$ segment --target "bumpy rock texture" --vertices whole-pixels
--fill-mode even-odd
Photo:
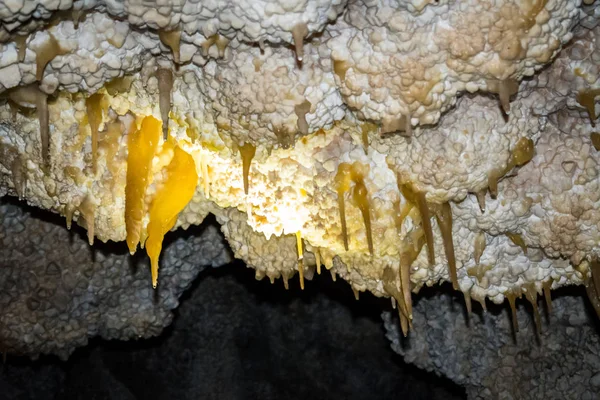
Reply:
[[[543,329],[538,338],[530,309],[523,303],[518,305],[517,315],[520,329],[514,340],[508,309],[493,305],[487,313],[480,309],[467,320],[462,304],[457,304],[457,298],[448,294],[429,294],[419,298],[415,305],[414,324],[416,333],[407,339],[402,337],[395,313],[387,312],[383,314],[388,337],[392,342],[392,348],[408,361],[424,369],[438,372],[465,387],[469,398],[538,399],[596,399],[600,389],[600,337],[598,333],[598,322],[590,305],[586,303],[584,290],[566,291],[562,290],[559,297],[554,299],[548,322],[543,324]]]
[[[36,400],[93,398],[99,400],[130,400],[143,398],[188,400],[224,398],[276,400],[283,398],[298,400],[313,396],[335,400],[397,399],[418,400],[464,400],[464,391],[448,382],[403,363],[390,349],[379,320],[380,300],[368,295],[357,302],[347,284],[339,280],[334,284],[328,275],[320,278],[303,292],[295,286],[286,291],[281,283],[270,285],[267,281],[255,282],[252,271],[237,263],[212,270],[205,270],[184,297],[172,325],[157,338],[133,343],[97,340],[74,353],[66,363],[60,363],[48,356],[32,362],[9,356],[5,364],[0,364],[0,389],[3,398]]]
[[[129,256],[124,246],[103,245],[91,248],[80,230],[69,232],[60,224],[29,216],[35,210],[27,209],[3,201],[0,205],[0,327],[0,347],[3,352],[32,355],[42,353],[58,355],[65,359],[76,347],[87,344],[88,338],[98,336],[108,339],[146,338],[160,334],[172,321],[172,312],[179,304],[179,297],[206,266],[221,266],[231,261],[230,254],[217,228],[212,224],[195,230],[195,235],[181,236],[164,247],[165,267],[162,272],[165,279],[160,289],[154,292],[148,284],[147,275],[148,266],[144,259]]]
[[[10,0],[0,4],[0,195],[18,196],[34,206],[49,209],[87,228],[89,241],[127,241],[132,252],[150,236],[149,254],[158,254],[162,235],[171,229],[200,224],[208,214],[214,214],[235,254],[256,270],[256,277],[287,280],[298,272],[302,285],[324,266],[359,290],[394,299],[402,313],[401,326],[406,332],[412,318],[411,293],[446,280],[464,293],[466,302],[511,302],[524,295],[531,303],[551,289],[583,283],[600,314],[600,231],[600,135],[596,127],[600,89],[600,14],[592,0],[400,1],[375,0],[244,2],[144,2]],[[158,283],[168,285],[172,278],[162,269]],[[197,183],[193,191],[178,182]]]

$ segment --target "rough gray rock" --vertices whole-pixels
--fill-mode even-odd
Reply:
[[[150,399],[155,400],[237,399],[286,400],[317,399],[340,400],[460,400],[465,394],[447,380],[435,377],[402,362],[401,357],[391,351],[379,318],[379,312],[388,302],[365,293],[356,301],[347,283],[339,279],[334,284],[328,274],[317,276],[300,291],[297,277],[290,280],[290,290],[286,292],[281,281],[271,285],[267,279],[256,281],[252,270],[237,262],[218,269],[205,270],[182,297],[173,324],[158,337],[143,341],[127,342],[95,340],[88,346],[77,350],[65,364],[44,356],[33,363],[10,356],[5,365],[0,364],[0,398],[39,400],[109,399],[114,400]]]
[[[188,233],[177,235],[175,240],[166,239],[162,257],[159,288],[154,292],[151,285],[148,259],[143,251],[131,258],[124,243],[97,243],[90,248],[81,229],[66,230],[60,219],[18,205],[8,200],[0,200],[0,351],[35,356],[40,353],[57,355],[65,359],[76,347],[85,345],[90,337],[99,336],[108,339],[122,339],[145,338],[157,335],[172,322],[172,310],[179,306],[178,298],[206,266],[218,267],[231,261],[230,253],[215,223],[189,229],[193,234]]]
[[[407,339],[402,338],[397,317],[394,313],[386,312],[382,314],[389,339],[394,350],[416,366],[442,375],[465,387],[469,399],[575,399],[588,400],[597,399],[600,392],[600,325],[580,289],[569,288],[556,292],[548,322],[544,317],[544,307],[541,300],[539,304],[542,321],[542,331],[538,339],[530,304],[521,300],[516,302],[519,328],[515,341],[509,307],[494,306],[486,313],[479,308],[467,321],[463,300],[446,293],[431,293],[418,296],[414,310],[414,330]]]

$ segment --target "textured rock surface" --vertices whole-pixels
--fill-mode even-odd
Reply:
[[[344,309],[337,302],[338,295],[347,300],[351,290],[344,284],[307,283],[308,295],[298,291],[296,278],[290,282],[293,291],[285,293],[280,282],[271,287],[266,280],[250,284],[251,298],[233,277],[219,277],[200,277],[191,296],[179,309],[180,322],[167,335],[168,344],[149,350],[142,342],[134,346],[141,348],[126,355],[114,349],[103,355],[95,349],[89,364],[76,357],[76,369],[89,368],[96,378],[86,389],[98,396],[128,399],[153,391],[167,398],[185,398],[192,392],[212,391],[214,387],[198,386],[197,374],[207,373],[206,360],[216,360],[211,365],[225,362],[233,376],[256,370],[251,361],[255,356],[262,360],[269,354],[270,368],[280,370],[292,360],[295,369],[300,359],[312,366],[297,370],[291,375],[306,374],[295,389],[291,389],[288,373],[258,386],[249,382],[230,390],[261,394],[267,398],[277,398],[282,380],[294,394],[317,390],[305,382],[322,382],[323,373],[314,368],[320,353],[327,351],[327,361],[335,357],[337,367],[321,362],[326,371],[343,371],[342,376],[335,374],[330,378],[348,383],[327,398],[366,398],[365,379],[378,380],[382,398],[391,398],[403,390],[416,391],[424,398],[449,395],[429,387],[406,388],[399,374],[386,375],[397,367],[388,363],[384,349],[369,347],[379,339],[372,337],[375,321],[353,314],[354,305]],[[2,220],[0,238],[12,245],[4,250],[1,273],[16,276],[22,284],[4,288],[1,298],[9,301],[2,311],[0,335],[21,346],[16,350],[30,354],[48,352],[66,356],[77,346],[86,344],[89,336],[124,339],[160,334],[172,318],[171,309],[179,304],[178,297],[202,269],[194,265],[220,265],[230,261],[222,236],[212,224],[173,233],[167,241],[163,271],[168,278],[160,285],[158,303],[143,298],[142,293],[151,292],[145,271],[148,266],[137,257],[129,261],[124,244],[88,247],[83,230],[68,231],[47,214],[4,202],[1,207]],[[517,398],[570,398],[572,394],[592,399],[600,366],[600,338],[595,320],[590,319],[582,298],[561,295],[554,299],[550,325],[543,324],[542,341],[537,343],[530,309],[521,302],[518,310],[520,331],[517,345],[512,340],[509,310],[493,307],[482,318],[478,309],[466,325],[462,300],[448,295],[431,295],[431,289],[417,299],[414,314],[414,329],[405,348],[395,314],[384,314],[385,325],[394,350],[419,367],[439,373],[466,387],[471,398],[493,398],[499,395]],[[29,398],[48,398],[49,393],[71,396],[84,390],[67,379],[63,369],[42,363],[33,376],[27,368],[19,369],[10,361],[0,383],[7,386],[2,393],[22,395],[27,391]],[[136,366],[146,378],[163,382],[154,389],[123,384],[129,378],[117,372],[127,365]],[[70,298],[65,311],[56,317],[56,307],[72,271],[86,286]],[[41,278],[39,288],[31,287],[23,272],[31,271]],[[43,395],[34,387],[17,383],[42,378]],[[30,299],[37,299],[48,314],[30,311]],[[367,295],[361,302],[374,309],[382,307],[382,303]],[[11,336],[33,331],[25,345]],[[59,276],[62,281],[55,293],[47,291]],[[248,229],[249,241],[265,239]],[[229,376],[219,373],[206,379],[212,382]],[[97,283],[107,279],[115,281],[102,289]],[[86,330],[67,328],[90,325],[95,328]],[[54,273],[55,265],[62,268],[61,276]],[[170,357],[175,357],[174,367],[168,367]],[[182,356],[186,361],[189,367],[181,368]],[[56,245],[62,241],[70,244],[65,248]],[[167,385],[178,377],[179,385]],[[157,370],[165,370],[164,375],[154,375]],[[265,309],[265,299],[273,302]],[[136,272],[131,264],[139,263]],[[240,346],[231,348],[232,341]]]
[[[345,19],[346,23],[332,29],[334,38],[329,43],[333,58],[344,72],[340,76],[340,90],[349,106],[358,110],[362,118],[384,122],[382,127],[391,126],[401,115],[412,118],[413,123],[426,124],[436,123],[441,113],[455,103],[457,93],[464,91],[493,90],[498,81],[532,75],[542,64],[548,62],[571,37],[570,30],[578,18],[579,13],[575,2],[565,1],[505,2],[491,3],[476,1],[421,1],[419,8],[408,2],[366,0],[350,3]]]
[[[80,349],[64,364],[45,357],[33,364],[9,355],[6,364],[0,366],[0,397],[8,399],[46,400],[59,398],[65,400],[85,398],[119,400],[150,398],[159,400],[174,399],[261,399],[266,400],[319,398],[357,400],[379,399],[434,400],[460,400],[465,394],[447,381],[402,363],[401,358],[390,350],[379,316],[382,300],[366,295],[357,303],[347,284],[339,280],[334,284],[327,275],[317,279],[302,292],[295,285],[286,291],[280,281],[272,286],[267,281],[255,282],[253,273],[240,262],[213,270],[206,270],[183,297],[172,326],[159,337],[149,340],[132,342],[94,341],[89,348]]]
[[[383,279],[387,268],[396,278],[402,268],[411,271],[395,292],[407,292],[448,279],[468,296],[502,302],[505,297],[587,281],[598,238],[598,153],[592,146],[593,123],[579,112],[594,113],[594,90],[599,90],[596,12],[588,2],[557,0],[480,2],[475,0],[430,2],[358,1],[258,2],[175,3],[154,8],[145,3],[12,1],[0,9],[3,27],[0,49],[3,81],[0,91],[8,100],[0,105],[0,194],[18,195],[33,205],[52,210],[87,227],[91,239],[122,241],[126,236],[128,168],[127,158],[138,149],[127,145],[144,116],[161,117],[169,141],[159,142],[142,197],[141,238],[145,238],[150,205],[167,178],[165,170],[178,146],[193,157],[199,178],[195,195],[176,220],[177,227],[200,223],[211,212],[223,226],[235,255],[257,269],[257,277],[287,278],[303,268],[310,279],[317,259],[358,289],[389,297],[397,280]],[[345,163],[359,166],[341,193],[337,174]],[[302,238],[306,253],[302,268],[294,249],[296,233]],[[443,231],[435,223],[444,208],[455,221]],[[410,190],[422,193],[424,207],[413,207]],[[342,222],[340,199],[345,199],[345,228]],[[22,110],[35,104],[36,112]]]
[[[514,341],[509,308],[493,305],[487,313],[478,307],[467,322],[462,300],[447,293],[434,293],[430,291],[415,302],[414,332],[407,340],[402,337],[395,313],[385,312],[383,316],[388,338],[392,341],[392,348],[409,362],[429,371],[434,371],[449,378],[465,387],[469,399],[581,399],[589,400],[596,399],[600,389],[600,326],[593,310],[585,298],[585,291],[580,288],[554,292],[559,295],[553,300],[548,322],[543,318],[542,331],[538,339],[530,306],[524,302],[517,302],[517,314],[520,329]],[[540,301],[539,308],[544,308]]]
[[[32,205],[56,212],[88,229],[89,240],[122,241],[133,232],[145,240],[153,218],[165,229],[198,225],[211,213],[218,220],[234,254],[256,270],[256,278],[289,279],[297,272],[308,281],[322,265],[354,287],[384,297],[394,296],[404,312],[404,328],[412,317],[410,293],[447,280],[468,300],[510,302],[524,294],[532,303],[543,290],[592,282],[600,238],[600,137],[594,125],[600,88],[598,7],[589,0],[403,1],[384,0],[277,2],[174,2],[169,6],[135,2],[12,0],[0,5],[0,195],[20,196]],[[8,291],[23,294],[0,297],[18,311],[4,311],[26,335],[15,330],[2,340],[10,347],[32,354],[40,350],[29,342],[46,340],[55,325],[34,325],[41,313],[55,319],[82,304],[108,308],[87,322],[76,322],[63,334],[82,344],[89,334],[136,336],[156,333],[168,320],[136,309],[110,314],[139,290],[140,307],[151,308],[151,295],[138,274],[134,278],[117,268],[128,260],[123,253],[119,261],[102,270],[102,255],[95,262],[100,272],[80,285],[88,289],[79,295],[78,279],[62,281],[64,268],[34,263],[34,274],[22,268],[2,282]],[[161,269],[158,297],[165,310],[175,306],[177,295],[195,276],[189,259],[178,272]],[[163,206],[182,194],[158,196],[170,181],[187,176],[198,185],[186,208]],[[141,165],[127,162],[145,147],[132,138],[155,133],[156,151]],[[187,154],[195,166],[172,176],[168,171],[177,154]],[[143,119],[162,122],[163,132],[144,132]],[[41,351],[61,353],[67,345],[49,341]],[[17,259],[22,244],[9,241],[8,258]],[[140,188],[129,175],[146,169]],[[75,276],[84,274],[84,260],[76,260]],[[160,262],[166,264],[181,251],[174,246],[175,255],[164,254]],[[126,291],[122,301],[109,288]],[[130,188],[140,205],[132,208]],[[598,274],[594,290],[600,295]]]
[[[146,338],[160,334],[172,321],[172,311],[178,306],[180,295],[206,266],[218,267],[231,261],[230,254],[217,228],[213,224],[192,229],[194,234],[182,234],[165,247],[165,267],[162,272],[165,279],[157,291],[153,291],[147,279],[148,262],[138,257],[131,258],[123,245],[107,244],[91,248],[79,228],[69,233],[60,221],[47,215],[3,201],[0,205],[0,345],[3,352],[36,355],[40,353],[56,354],[65,359],[76,347],[87,344],[88,338],[99,336],[108,339]],[[38,218],[31,217],[31,213],[37,214]]]

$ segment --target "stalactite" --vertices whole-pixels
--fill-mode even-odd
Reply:
[[[354,205],[359,208],[362,214],[365,226],[369,252],[372,256],[374,253],[374,248],[373,243],[371,222],[370,203],[368,197],[368,192],[364,180],[364,173],[365,175],[364,167],[359,165],[358,163],[354,163],[352,170],[352,177],[355,184],[352,194],[352,200]]]
[[[463,292],[465,303],[468,317],[469,316],[470,316],[472,312],[472,305],[470,293],[470,290]]]
[[[480,285],[482,284],[483,280],[485,277],[485,273],[493,269],[493,266],[488,264],[489,265],[477,265],[467,270],[467,274],[470,276],[475,277]]]
[[[191,200],[195,192],[198,181],[195,163],[193,157],[179,147],[175,147],[173,157],[166,169],[165,174],[166,178],[162,185],[155,194],[149,209],[148,238],[146,242],[146,249],[151,261],[152,285],[156,289],[158,274],[158,263],[164,235],[174,227],[179,214]]]
[[[26,54],[27,47],[27,43],[26,43],[29,36],[30,35],[17,35],[14,39],[17,51],[17,59],[19,63],[20,63],[24,62]]]
[[[383,286],[385,290],[391,297],[393,299],[392,304],[394,308],[398,307],[401,311],[406,317],[408,315],[406,311],[404,299],[402,293],[402,289],[401,285],[399,281],[399,272],[397,275],[394,271],[393,268],[388,266],[384,270],[381,279]]]
[[[255,271],[255,280],[260,281],[266,276],[265,272],[262,270],[258,269],[256,270]]]
[[[212,46],[216,45],[218,50],[218,54],[219,58],[223,58],[225,54],[225,51],[229,43],[228,39],[219,35],[220,34],[215,34],[211,36],[205,41],[201,44],[202,52],[205,57],[209,55],[209,51]]]
[[[70,230],[72,225],[72,221],[74,214],[77,209],[75,205],[71,204],[66,204],[64,207],[64,212],[66,220],[66,226],[68,230]]]
[[[510,113],[510,97],[518,92],[519,84],[515,79],[507,79],[499,82],[498,92],[501,105],[505,113]]]
[[[246,195],[248,195],[249,187],[249,175],[251,163],[255,155],[256,150],[255,146],[248,142],[241,146],[239,146],[239,149],[242,160],[243,168],[243,177],[244,191]]]
[[[402,300],[404,304],[404,308],[406,309],[406,315],[407,319],[412,321],[413,316],[412,313],[412,300],[410,278],[410,269],[412,262],[403,254],[400,259],[399,272],[400,285],[401,289]]]
[[[452,226],[452,211],[449,203],[443,203],[436,215],[436,217],[440,230],[444,244],[444,247],[448,264],[450,277],[454,290],[458,290],[458,283],[453,241]]]
[[[515,303],[517,298],[521,296],[520,292],[518,296],[518,297],[516,295],[513,290],[514,289],[510,289],[509,291],[505,293],[505,296],[508,300],[511,310],[513,328],[516,338],[516,333],[519,331],[517,315],[516,309],[516,305]]]
[[[520,247],[523,251],[526,256],[527,254],[527,247],[521,235],[516,233],[515,233],[508,232],[504,234],[510,239],[512,243]]]
[[[535,284],[531,283],[525,285],[525,296],[527,300],[531,303],[533,309],[534,317],[536,328],[536,332],[539,338],[542,331],[541,324],[541,320],[537,302],[537,298],[538,294],[535,287]]]
[[[413,203],[407,202],[406,202],[402,208],[399,215],[396,217],[395,222],[396,227],[401,231],[401,227],[406,217],[410,214],[414,207]]]
[[[412,305],[409,292],[408,297],[408,304],[406,300],[406,294],[401,281],[401,270],[397,275],[391,267],[386,267],[383,272],[381,279],[385,290],[394,300],[391,304],[395,307],[397,304],[398,312],[400,317],[401,327],[405,338],[408,332],[409,322],[412,318]]]
[[[297,231],[296,234],[297,249],[298,257],[298,267],[300,284],[301,290],[304,290],[304,279],[303,250],[301,231]]]
[[[302,22],[295,25],[292,29],[292,35],[294,43],[296,54],[296,58],[300,63],[303,59],[304,54],[303,49],[303,45],[304,39],[308,34],[308,27],[306,23]]]
[[[500,178],[504,175],[504,170],[494,170],[489,173],[488,178],[488,185],[490,193],[492,199],[496,199],[497,198],[498,190],[498,182]]]
[[[435,265],[435,254],[433,236],[433,232],[431,222],[431,211],[426,199],[426,194],[422,192],[416,191],[410,183],[406,184],[399,184],[398,187],[410,207],[406,209],[406,215],[404,209],[399,219],[400,219],[400,225],[412,208],[412,205],[416,205],[419,211],[421,218],[421,224],[425,237],[428,253],[428,261],[430,266]],[[397,181],[400,182],[399,176]]]
[[[401,329],[404,337],[407,337],[409,329],[409,321],[406,317],[400,310],[398,307],[398,312],[400,320]]]
[[[60,45],[52,33],[48,33],[49,37],[43,44],[37,47],[34,51],[36,54],[36,80],[40,82],[43,78],[44,71],[48,63],[53,60],[56,56],[66,54],[66,50],[62,49]]]
[[[104,94],[100,93],[95,93],[86,99],[85,104],[86,104],[87,118],[91,132],[92,167],[92,170],[95,175],[97,168],[98,137],[99,126],[103,123],[103,119],[108,109],[108,103]]]
[[[487,82],[488,90],[499,95],[499,101],[503,111],[507,114],[510,112],[510,97],[514,95],[518,92],[519,86],[519,82],[512,78],[502,80],[491,80]]]
[[[345,82],[346,74],[351,65],[348,61],[344,60],[338,60],[332,59],[333,63],[333,67],[334,73],[340,80],[342,84]]]
[[[345,193],[350,189],[351,179],[351,168],[350,164],[343,163],[338,166],[338,170],[335,179],[335,183],[337,194],[338,201],[338,205],[340,216],[341,223],[342,235],[345,250],[348,251],[348,240],[346,220],[345,213]]]
[[[595,110],[595,98],[600,96],[600,89],[590,89],[588,90],[584,90],[580,92],[577,96],[577,100],[580,105],[585,108],[588,114],[591,124],[594,128],[596,118],[597,118]]]
[[[485,313],[486,311],[487,313],[486,299],[485,295],[480,298],[476,299],[480,304]]]
[[[407,311],[407,317],[409,321],[412,321],[412,299],[411,294],[412,292],[410,278],[410,270],[414,262],[417,258],[426,242],[423,231],[422,229],[414,229],[405,239],[400,253],[399,270],[399,276],[402,290],[403,298]]]
[[[482,215],[485,211],[486,205],[486,200],[485,200],[487,189],[483,189],[485,190],[478,191],[476,194],[477,201],[481,212],[482,212]]]
[[[128,145],[127,172],[125,192],[126,196],[125,203],[125,217],[127,237],[126,239],[130,253],[134,254],[141,237],[142,223],[145,213],[145,195],[147,186],[149,182],[149,175],[151,171],[152,161],[156,152],[159,141],[161,130],[161,126],[160,121],[151,116],[148,116],[143,119],[140,129],[135,132],[130,133],[128,137]]]
[[[433,232],[431,224],[431,216],[429,208],[427,204],[425,193],[419,192],[415,192],[416,196],[417,206],[421,215],[421,221],[425,235],[426,242],[428,251],[428,261],[431,268],[435,263],[434,243],[433,238]]]
[[[503,168],[499,168],[491,171],[488,176],[488,185],[492,198],[496,199],[498,191],[497,188],[499,179],[501,178],[515,167],[519,167],[524,165],[532,159],[534,155],[534,142],[530,139],[523,137],[518,141],[513,148],[509,159],[506,166]]]
[[[85,220],[89,245],[92,246],[94,242],[95,234],[95,216],[96,206],[92,200],[88,194],[79,206],[79,211]]]
[[[479,232],[475,235],[474,252],[474,256],[475,264],[479,266],[480,260],[480,259],[485,249],[486,245],[486,240],[485,233],[483,232]]]
[[[159,37],[161,42],[172,50],[173,60],[176,64],[180,64],[180,49],[181,33],[181,29],[177,29],[168,31],[160,29],[158,32]]]
[[[166,141],[168,137],[169,114],[171,109],[171,94],[173,87],[174,80],[172,71],[169,69],[159,68],[156,74],[158,82],[159,96],[159,106],[161,115],[162,123],[163,138]]]
[[[74,27],[74,29],[78,29],[79,25],[79,23],[85,15],[86,13],[84,10],[80,9],[73,9],[72,12],[72,19]]]
[[[552,313],[552,307],[551,292],[552,280],[550,280],[543,283],[543,291],[546,305],[548,314]]]
[[[321,258],[320,249],[316,247],[315,252],[316,266],[317,270],[317,274],[320,275],[321,273]]]

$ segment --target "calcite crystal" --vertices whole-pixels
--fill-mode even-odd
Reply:
[[[405,335],[412,318],[412,294],[424,286],[449,280],[467,301],[511,302],[523,295],[536,306],[538,295],[560,286],[586,284],[593,303],[600,307],[600,265],[597,261],[600,219],[600,164],[596,98],[600,93],[600,31],[598,9],[590,0],[457,0],[257,1],[176,2],[5,0],[0,5],[0,195],[17,196],[32,205],[59,213],[87,228],[90,241],[127,241],[131,253],[148,242],[155,285],[161,239],[168,229],[200,224],[210,212],[215,215],[236,257],[256,269],[256,277],[288,280],[299,271],[301,285],[324,267],[349,282],[354,290],[394,298]]]

